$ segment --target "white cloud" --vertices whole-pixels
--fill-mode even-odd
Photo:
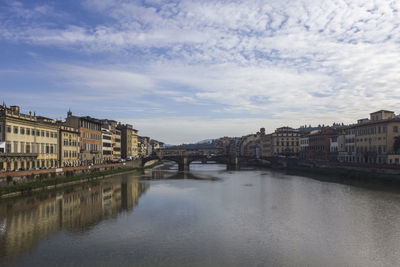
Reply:
[[[212,108],[213,116],[265,116],[287,121],[312,121],[316,118],[323,121],[354,121],[360,116],[381,108],[396,110],[400,93],[400,67],[398,63],[400,56],[400,1],[289,0],[279,1],[196,1],[192,0],[172,1],[145,1],[146,5],[131,1],[89,0],[83,4],[86,11],[104,18],[101,23],[66,24],[61,27],[39,21],[37,15],[29,15],[33,23],[21,23],[4,14],[0,16],[0,39],[43,46],[53,46],[87,55],[106,55],[113,60],[87,63],[56,64],[55,75],[63,78],[58,83],[91,90],[99,99],[119,99],[154,94],[170,99],[174,103],[187,103],[193,105],[215,104]],[[22,14],[30,11],[22,3],[11,6],[12,12]],[[49,8],[39,7],[31,9],[36,14],[48,13]]]

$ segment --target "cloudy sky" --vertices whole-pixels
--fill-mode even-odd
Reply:
[[[173,144],[223,136],[239,136],[254,132],[263,126],[269,132],[280,126],[287,125],[295,127],[306,124],[330,124],[334,122],[350,123],[379,109],[388,109],[400,113],[400,0],[248,0],[244,1],[178,0],[145,0],[27,1],[0,0],[0,96],[8,105],[19,104],[24,112],[31,110],[53,118],[63,118],[70,107],[75,115],[88,115],[100,118],[110,118],[132,123],[139,133]]]

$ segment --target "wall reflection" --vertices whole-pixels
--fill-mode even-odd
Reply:
[[[12,200],[4,201],[0,204],[0,259],[11,259],[36,247],[40,241],[46,238],[50,235],[64,229],[70,232],[79,232],[87,230],[105,219],[117,217],[119,213],[126,211],[131,211],[138,203],[139,198],[150,186],[135,179],[120,178],[108,181],[95,185],[84,185],[75,187],[61,192]]]

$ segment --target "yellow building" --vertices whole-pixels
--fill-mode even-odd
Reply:
[[[64,167],[79,166],[79,157],[80,149],[79,144],[80,138],[80,134],[78,129],[70,126],[63,125],[59,125],[59,166]]]
[[[276,129],[274,133],[272,133],[272,138],[273,154],[276,155],[289,155],[296,154],[300,152],[300,135],[299,131],[294,129],[290,127],[281,127]]]
[[[58,127],[53,120],[35,115],[31,113],[27,114],[21,114],[18,106],[12,106],[8,108],[4,105],[0,107],[0,142],[5,142],[5,153],[0,154],[0,170],[14,170],[36,168],[49,168],[57,166],[58,156]]]
[[[133,157],[138,157],[139,155],[139,143],[138,130],[134,129],[132,129],[131,142],[132,149],[131,147],[132,158]]]
[[[381,110],[370,114],[370,119],[365,119],[359,120],[357,124],[351,127],[355,136],[355,146],[356,162],[361,163],[376,163],[380,164],[384,163],[389,164],[400,164],[400,150],[396,151],[395,143],[396,137],[400,138],[400,118],[394,116],[394,112],[385,110]]]
[[[112,135],[112,148],[113,148],[112,152],[113,160],[117,160],[121,159],[121,131],[117,129],[114,129]]]

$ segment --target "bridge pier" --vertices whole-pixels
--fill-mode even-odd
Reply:
[[[190,163],[189,159],[187,157],[183,157],[183,159],[178,162],[178,170],[181,171],[189,171],[189,167]]]

